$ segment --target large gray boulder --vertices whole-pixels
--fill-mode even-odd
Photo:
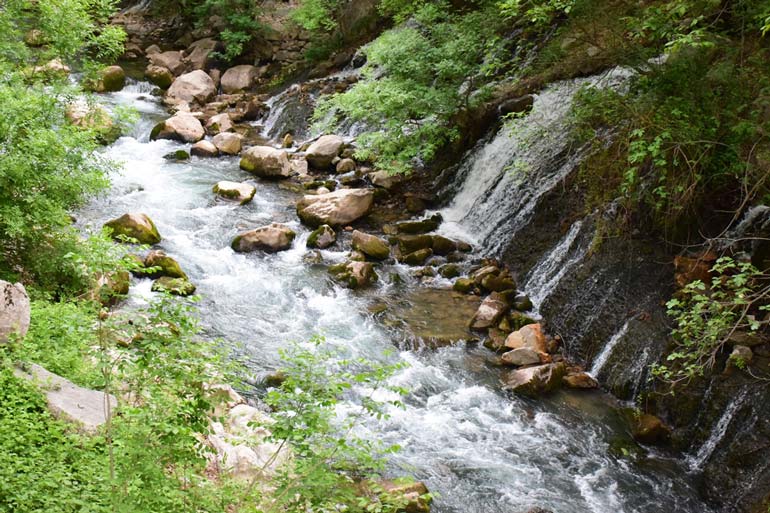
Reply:
[[[153,129],[150,135],[150,140],[165,139],[175,140],[183,142],[194,143],[203,139],[205,135],[205,131],[199,120],[194,116],[188,113],[180,112],[172,117],[156,125]]]
[[[276,223],[275,223],[242,233],[235,237],[231,246],[235,252],[249,252],[260,250],[270,253],[286,250],[290,248],[296,235],[294,231],[282,224]]]
[[[50,372],[37,364],[31,364],[23,369],[18,369],[14,371],[17,376],[33,383],[40,388],[45,395],[48,407],[52,414],[58,418],[74,423],[86,432],[93,433],[108,420],[108,411],[113,412],[117,406],[116,398],[103,392],[87,389],[79,386],[62,377]]]
[[[244,152],[240,161],[240,167],[245,170],[263,178],[288,178],[291,173],[291,166],[285,151],[279,150],[266,146],[254,146]]]
[[[214,82],[208,74],[201,70],[196,70],[189,73],[184,74],[175,79],[169,88],[166,94],[166,99],[172,103],[196,103],[203,104],[207,102],[216,95],[216,87]]]
[[[223,132],[214,136],[211,141],[214,145],[221,153],[229,155],[236,155],[241,152],[242,142],[242,136],[239,134],[228,132]]]
[[[256,79],[259,75],[259,70],[255,66],[249,65],[238,65],[225,71],[221,78],[220,84],[224,93],[231,94],[246,91],[252,88]]]
[[[207,66],[209,55],[215,51],[217,43],[213,38],[206,38],[194,42],[188,47],[186,60],[191,70],[205,70]]]
[[[28,330],[30,323],[30,300],[23,285],[19,283],[13,284],[0,279],[0,343],[6,343],[12,335],[25,336]]]
[[[373,203],[373,191],[366,189],[340,189],[333,192],[317,195],[306,195],[297,204],[297,214],[304,223],[315,228],[325,223],[332,226],[347,225],[369,213]]]
[[[335,158],[338,157],[344,146],[344,142],[342,138],[336,135],[324,135],[314,142],[306,151],[306,160],[311,166],[317,169],[327,169],[331,167]]]

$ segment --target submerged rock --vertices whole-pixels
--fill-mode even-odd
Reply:
[[[305,157],[308,163],[314,168],[322,170],[327,169],[331,167],[334,159],[338,157],[344,145],[344,141],[341,137],[334,135],[324,135],[317,140],[308,147]]]
[[[290,248],[295,237],[296,233],[287,226],[279,223],[272,223],[269,225],[242,233],[235,237],[231,245],[232,249],[237,252],[249,252],[260,250],[270,253],[286,250]]]
[[[256,190],[255,186],[245,183],[240,183],[228,181],[219,181],[213,188],[214,193],[224,198],[236,201],[243,205],[250,202],[254,197]]]
[[[390,254],[390,248],[387,243],[378,237],[356,230],[352,233],[352,247],[370,257],[377,260],[383,260],[388,258]]]
[[[519,369],[509,372],[503,379],[504,384],[503,388],[518,394],[530,396],[540,396],[557,390],[561,384],[561,381],[566,372],[566,365],[562,362],[558,362]]]
[[[291,167],[286,152],[266,146],[254,146],[244,152],[240,161],[240,167],[245,170],[263,178],[288,178],[291,173]]]
[[[120,217],[107,222],[104,226],[112,230],[111,235],[115,240],[122,236],[135,240],[140,244],[155,244],[161,242],[161,237],[154,223],[146,214],[138,213],[127,213]]]
[[[333,226],[347,225],[369,213],[373,203],[373,194],[371,190],[365,189],[341,189],[330,193],[315,195],[306,195],[297,204],[297,214],[305,224],[315,227],[325,224]]]
[[[307,247],[312,248],[324,249],[330,246],[336,242],[337,238],[335,231],[328,225],[322,225],[312,232],[307,239]]]
[[[335,279],[347,287],[353,289],[357,289],[366,287],[376,282],[378,278],[376,273],[372,264],[368,262],[352,261],[339,264],[330,267],[328,271]]]
[[[30,323],[30,301],[25,288],[21,283],[12,284],[12,283],[0,280],[0,344],[7,342],[13,335],[24,337],[28,330]]]
[[[646,444],[655,445],[664,444],[669,441],[671,433],[670,429],[665,425],[661,419],[654,415],[646,413],[641,413],[636,410],[631,409],[627,409],[623,411],[629,423],[632,435],[636,441]]]
[[[173,295],[182,296],[189,296],[195,293],[196,287],[195,285],[185,278],[172,278],[167,276],[163,276],[154,281],[152,285],[151,290],[155,292],[165,292]]]

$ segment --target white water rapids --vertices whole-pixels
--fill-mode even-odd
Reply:
[[[158,103],[147,95],[146,86],[133,84],[120,93],[105,97],[109,103],[137,106],[143,118],[129,137],[123,137],[105,151],[111,158],[124,162],[122,173],[114,175],[112,190],[77,214],[81,225],[99,226],[107,220],[129,212],[145,212],[155,221],[164,240],[158,246],[179,260],[202,296],[199,310],[207,335],[240,344],[254,373],[278,366],[277,351],[291,341],[304,341],[319,333],[351,354],[375,359],[398,358],[410,364],[392,380],[410,390],[405,409],[392,409],[390,419],[365,426],[364,433],[404,447],[390,462],[393,475],[412,474],[438,495],[433,510],[439,513],[516,513],[538,505],[558,513],[691,513],[708,511],[691,488],[688,478],[676,462],[652,457],[638,464],[615,456],[609,450],[612,440],[628,437],[600,393],[562,393],[536,402],[508,396],[499,391],[499,369],[489,365],[490,353],[482,347],[458,345],[435,350],[405,351],[386,357],[385,350],[393,347],[393,334],[366,313],[367,297],[333,285],[324,269],[303,262],[308,229],[299,224],[293,209],[296,195],[273,182],[255,181],[257,192],[253,202],[243,207],[215,200],[211,186],[219,180],[245,181],[254,179],[239,169],[237,158],[197,159],[180,163],[165,161],[162,156],[185,145],[168,141],[149,142],[147,136],[153,123],[166,115]],[[299,234],[291,250],[276,254],[236,254],[228,247],[237,232],[276,221],[286,223]],[[134,280],[131,300],[139,302],[150,294],[150,280]],[[323,252],[327,261],[341,260],[344,254],[338,249]],[[398,288],[382,286],[375,294],[400,293]]]

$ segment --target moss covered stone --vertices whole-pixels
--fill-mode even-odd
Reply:
[[[188,280],[184,278],[173,278],[166,276],[156,279],[151,288],[151,290],[155,292],[164,292],[180,296],[189,296],[195,293],[196,286]]]
[[[123,236],[134,240],[141,244],[155,244],[161,242],[161,237],[154,223],[146,214],[138,213],[127,213],[120,217],[107,222],[104,226],[111,230],[111,236],[119,241]]]

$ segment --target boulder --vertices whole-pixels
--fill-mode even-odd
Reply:
[[[30,323],[30,300],[23,285],[19,283],[13,284],[0,279],[0,344],[7,342],[12,335],[25,336],[28,330]]]
[[[385,171],[377,171],[369,174],[368,176],[371,183],[377,187],[389,190],[406,181],[407,178],[402,174],[392,173]]]
[[[150,135],[150,140],[165,139],[175,140],[183,142],[194,143],[204,138],[205,132],[199,120],[194,116],[188,113],[180,112],[172,117],[157,124],[153,129]]]
[[[352,233],[352,247],[355,249],[376,260],[383,260],[388,258],[390,254],[390,248],[387,243],[378,237],[356,230]]]
[[[147,80],[161,89],[168,89],[174,81],[174,76],[169,69],[159,65],[149,64],[146,68],[144,73]]]
[[[177,77],[169,88],[166,94],[166,99],[173,103],[194,103],[205,104],[216,95],[216,87],[210,76],[201,70],[196,70]]]
[[[179,76],[185,71],[186,65],[183,59],[183,55],[181,51],[168,51],[164,52],[157,52],[146,55],[151,65],[160,66],[166,68],[175,76]]]
[[[458,278],[453,285],[453,290],[463,293],[468,293],[473,291],[475,287],[475,284],[472,279],[466,278]]]
[[[345,158],[338,161],[335,167],[336,174],[342,174],[352,172],[356,170],[356,164],[354,160],[349,158]]]
[[[228,132],[233,131],[233,123],[229,113],[222,113],[213,116],[206,122],[205,127],[210,134],[218,134],[222,132]]]
[[[54,59],[42,65],[33,67],[33,74],[38,75],[43,75],[47,77],[62,77],[68,75],[71,71],[70,67],[65,64],[59,59]]]
[[[170,161],[174,161],[179,162],[186,161],[190,159],[190,155],[187,151],[179,149],[169,153],[163,156],[163,158]]]
[[[384,480],[377,483],[376,487],[380,489],[396,503],[401,503],[404,505],[396,511],[399,513],[430,513],[431,498],[427,486],[422,482],[418,482],[391,480]]]
[[[307,150],[305,156],[307,161],[312,167],[323,170],[331,167],[334,159],[338,157],[344,145],[343,139],[336,135],[324,135],[311,144]]]
[[[365,189],[341,189],[330,193],[315,195],[305,195],[297,204],[297,213],[303,223],[315,227],[325,224],[333,226],[347,225],[368,214],[373,204],[373,191]]]
[[[239,134],[226,132],[224,133],[219,133],[212,138],[212,142],[217,149],[222,153],[228,155],[236,155],[240,153],[242,145],[242,139]]]
[[[44,368],[36,364],[31,364],[21,369],[15,369],[14,373],[19,377],[27,380],[39,387],[44,394],[48,408],[55,417],[75,424],[86,432],[93,433],[107,421],[105,404],[109,404],[113,412],[118,407],[116,398],[101,391],[87,389],[79,386],[62,377],[48,371]]]
[[[266,146],[254,146],[244,152],[240,161],[240,167],[245,170],[263,178],[288,178],[291,173],[291,167],[285,151]]]
[[[336,234],[332,228],[328,225],[322,225],[313,231],[309,236],[307,240],[307,247],[312,248],[324,249],[330,246],[336,242]]]
[[[434,254],[440,255],[444,256],[454,252],[457,250],[457,244],[452,240],[442,236],[438,235],[432,235],[431,238],[431,247]]]
[[[563,385],[569,388],[576,389],[594,389],[598,388],[599,384],[592,376],[585,372],[571,372],[562,379]]]
[[[449,279],[456,278],[461,274],[461,270],[459,265],[455,263],[449,263],[439,267],[439,274],[443,277]]]
[[[510,349],[529,348],[537,352],[543,353],[547,353],[547,341],[540,323],[526,325],[510,334],[506,339],[505,346]]]
[[[504,388],[518,394],[530,396],[539,396],[557,390],[561,384],[561,381],[566,372],[566,365],[562,362],[558,362],[519,369],[510,372],[503,378]]]
[[[223,92],[227,94],[231,94],[246,91],[252,88],[256,79],[259,75],[259,69],[251,65],[238,65],[225,71],[221,78],[220,84]]]
[[[206,38],[194,42],[188,47],[186,60],[192,70],[205,70],[207,67],[208,59],[210,54],[215,51],[218,42],[211,38]]]
[[[127,213],[120,217],[107,222],[104,226],[112,230],[111,237],[118,239],[121,235],[135,240],[140,244],[155,244],[161,242],[161,237],[154,223],[146,214],[138,213]]]
[[[65,110],[65,116],[72,125],[80,128],[95,131],[103,142],[108,143],[117,139],[120,134],[120,128],[114,124],[112,117],[104,106],[93,103],[89,103],[83,100],[77,100],[68,105]]]
[[[501,355],[501,360],[503,364],[516,366],[527,366],[541,363],[541,358],[539,353],[532,349],[525,347],[520,348],[509,351]]]
[[[154,281],[151,288],[152,292],[163,292],[184,297],[194,294],[197,287],[188,280],[184,278],[172,278],[167,276],[163,276]]]
[[[406,221],[395,224],[398,233],[407,234],[424,234],[436,230],[443,220],[442,215],[437,213],[429,218],[427,218],[415,221]]]
[[[671,432],[661,419],[654,415],[646,413],[639,413],[639,411],[627,409],[625,413],[630,425],[633,438],[641,443],[654,445],[668,443]]]
[[[227,199],[236,201],[243,205],[250,202],[254,197],[256,190],[255,186],[245,183],[239,183],[228,181],[219,181],[213,188],[213,192],[222,197]]]
[[[152,278],[158,278],[162,276],[167,276],[173,278],[180,278],[187,279],[187,275],[181,268],[180,264],[173,258],[169,256],[162,250],[153,250],[148,253],[143,262],[145,268],[158,268],[153,271],[145,271],[145,275]]]
[[[201,157],[218,157],[219,151],[215,145],[211,141],[201,140],[192,145],[190,152],[191,155]]]
[[[740,368],[744,367],[749,364],[752,360],[754,355],[752,350],[750,347],[741,345],[735,345],[729,357],[729,364]]]
[[[286,250],[290,248],[296,235],[297,234],[285,225],[277,223],[271,223],[270,225],[262,227],[242,233],[235,237],[231,245],[234,251],[239,252],[249,252],[260,250],[270,253]]]
[[[372,264],[368,262],[350,261],[350,262],[338,264],[330,267],[328,271],[335,279],[347,287],[353,289],[363,288],[368,286],[377,281],[377,275]]]
[[[400,261],[406,265],[415,266],[423,265],[433,254],[432,250],[429,248],[424,248],[405,255],[400,258]]]
[[[483,300],[471,322],[471,328],[476,329],[487,329],[496,326],[501,317],[505,314],[509,307],[506,301],[498,293],[492,293]]]
[[[99,93],[119,91],[124,87],[126,78],[125,73],[122,67],[115,65],[103,68],[97,73],[97,77],[95,79],[87,81],[86,85],[88,89]]]

